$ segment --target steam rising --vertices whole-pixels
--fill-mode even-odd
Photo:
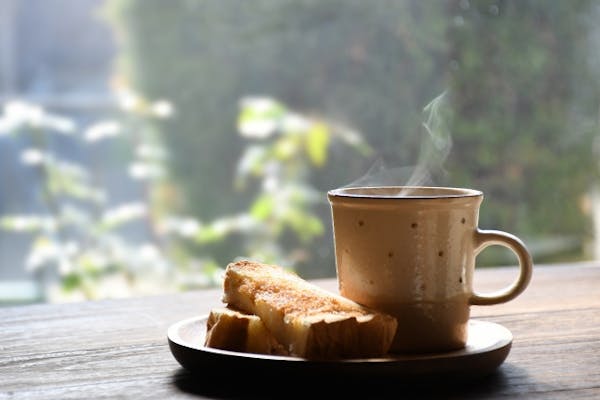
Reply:
[[[343,187],[388,186],[421,186],[425,185],[434,186],[434,176],[446,175],[443,165],[449,154],[452,146],[451,136],[448,125],[450,114],[447,105],[447,92],[444,91],[425,106],[423,110],[424,118],[421,131],[422,135],[421,147],[416,166],[387,167],[381,159],[377,159],[365,175]]]

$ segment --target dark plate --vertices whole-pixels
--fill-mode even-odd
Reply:
[[[442,353],[415,355],[406,355],[396,354],[381,358],[335,360],[336,361],[316,361],[294,357],[276,356],[238,352],[210,348],[203,345],[205,339],[207,315],[182,320],[172,325],[168,330],[167,336],[171,352],[180,365],[189,371],[216,376],[242,374],[247,375],[257,371],[268,374],[269,379],[292,377],[327,379],[339,378],[343,380],[354,377],[362,379],[392,379],[397,383],[403,380],[410,381],[420,378],[435,378],[470,379],[489,374],[501,365],[509,354],[513,338],[512,334],[507,328],[492,322],[473,320],[469,322],[468,346],[461,350]]]

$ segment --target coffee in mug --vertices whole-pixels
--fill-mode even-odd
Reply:
[[[334,189],[327,193],[331,207],[337,275],[339,290],[342,295],[366,306],[389,313],[397,318],[398,326],[391,352],[415,353],[449,351],[464,348],[468,334],[467,330],[471,305],[491,305],[510,301],[523,292],[530,282],[533,266],[530,254],[521,240],[512,234],[495,230],[482,230],[478,228],[479,208],[483,200],[483,192],[473,189],[417,186],[382,186]],[[497,292],[484,295],[473,290],[473,278],[476,255],[491,244],[505,246],[515,253],[519,261],[519,274],[511,285]]]

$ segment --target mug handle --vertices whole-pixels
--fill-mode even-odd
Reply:
[[[518,276],[510,286],[491,293],[482,294],[473,292],[469,300],[470,305],[493,305],[507,302],[513,299],[522,293],[528,285],[531,279],[533,267],[532,257],[522,241],[517,237],[506,232],[494,230],[483,230],[477,229],[475,236],[475,254],[476,256],[487,247],[493,245],[500,245],[508,248],[514,252],[518,258],[520,270]]]

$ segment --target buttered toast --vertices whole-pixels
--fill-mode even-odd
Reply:
[[[397,322],[394,317],[362,306],[342,296],[325,290],[278,266],[249,261],[239,261],[228,265],[225,272],[223,300],[229,307],[259,317],[266,328],[290,355],[311,359],[362,358],[384,356],[388,351],[395,334]]]

